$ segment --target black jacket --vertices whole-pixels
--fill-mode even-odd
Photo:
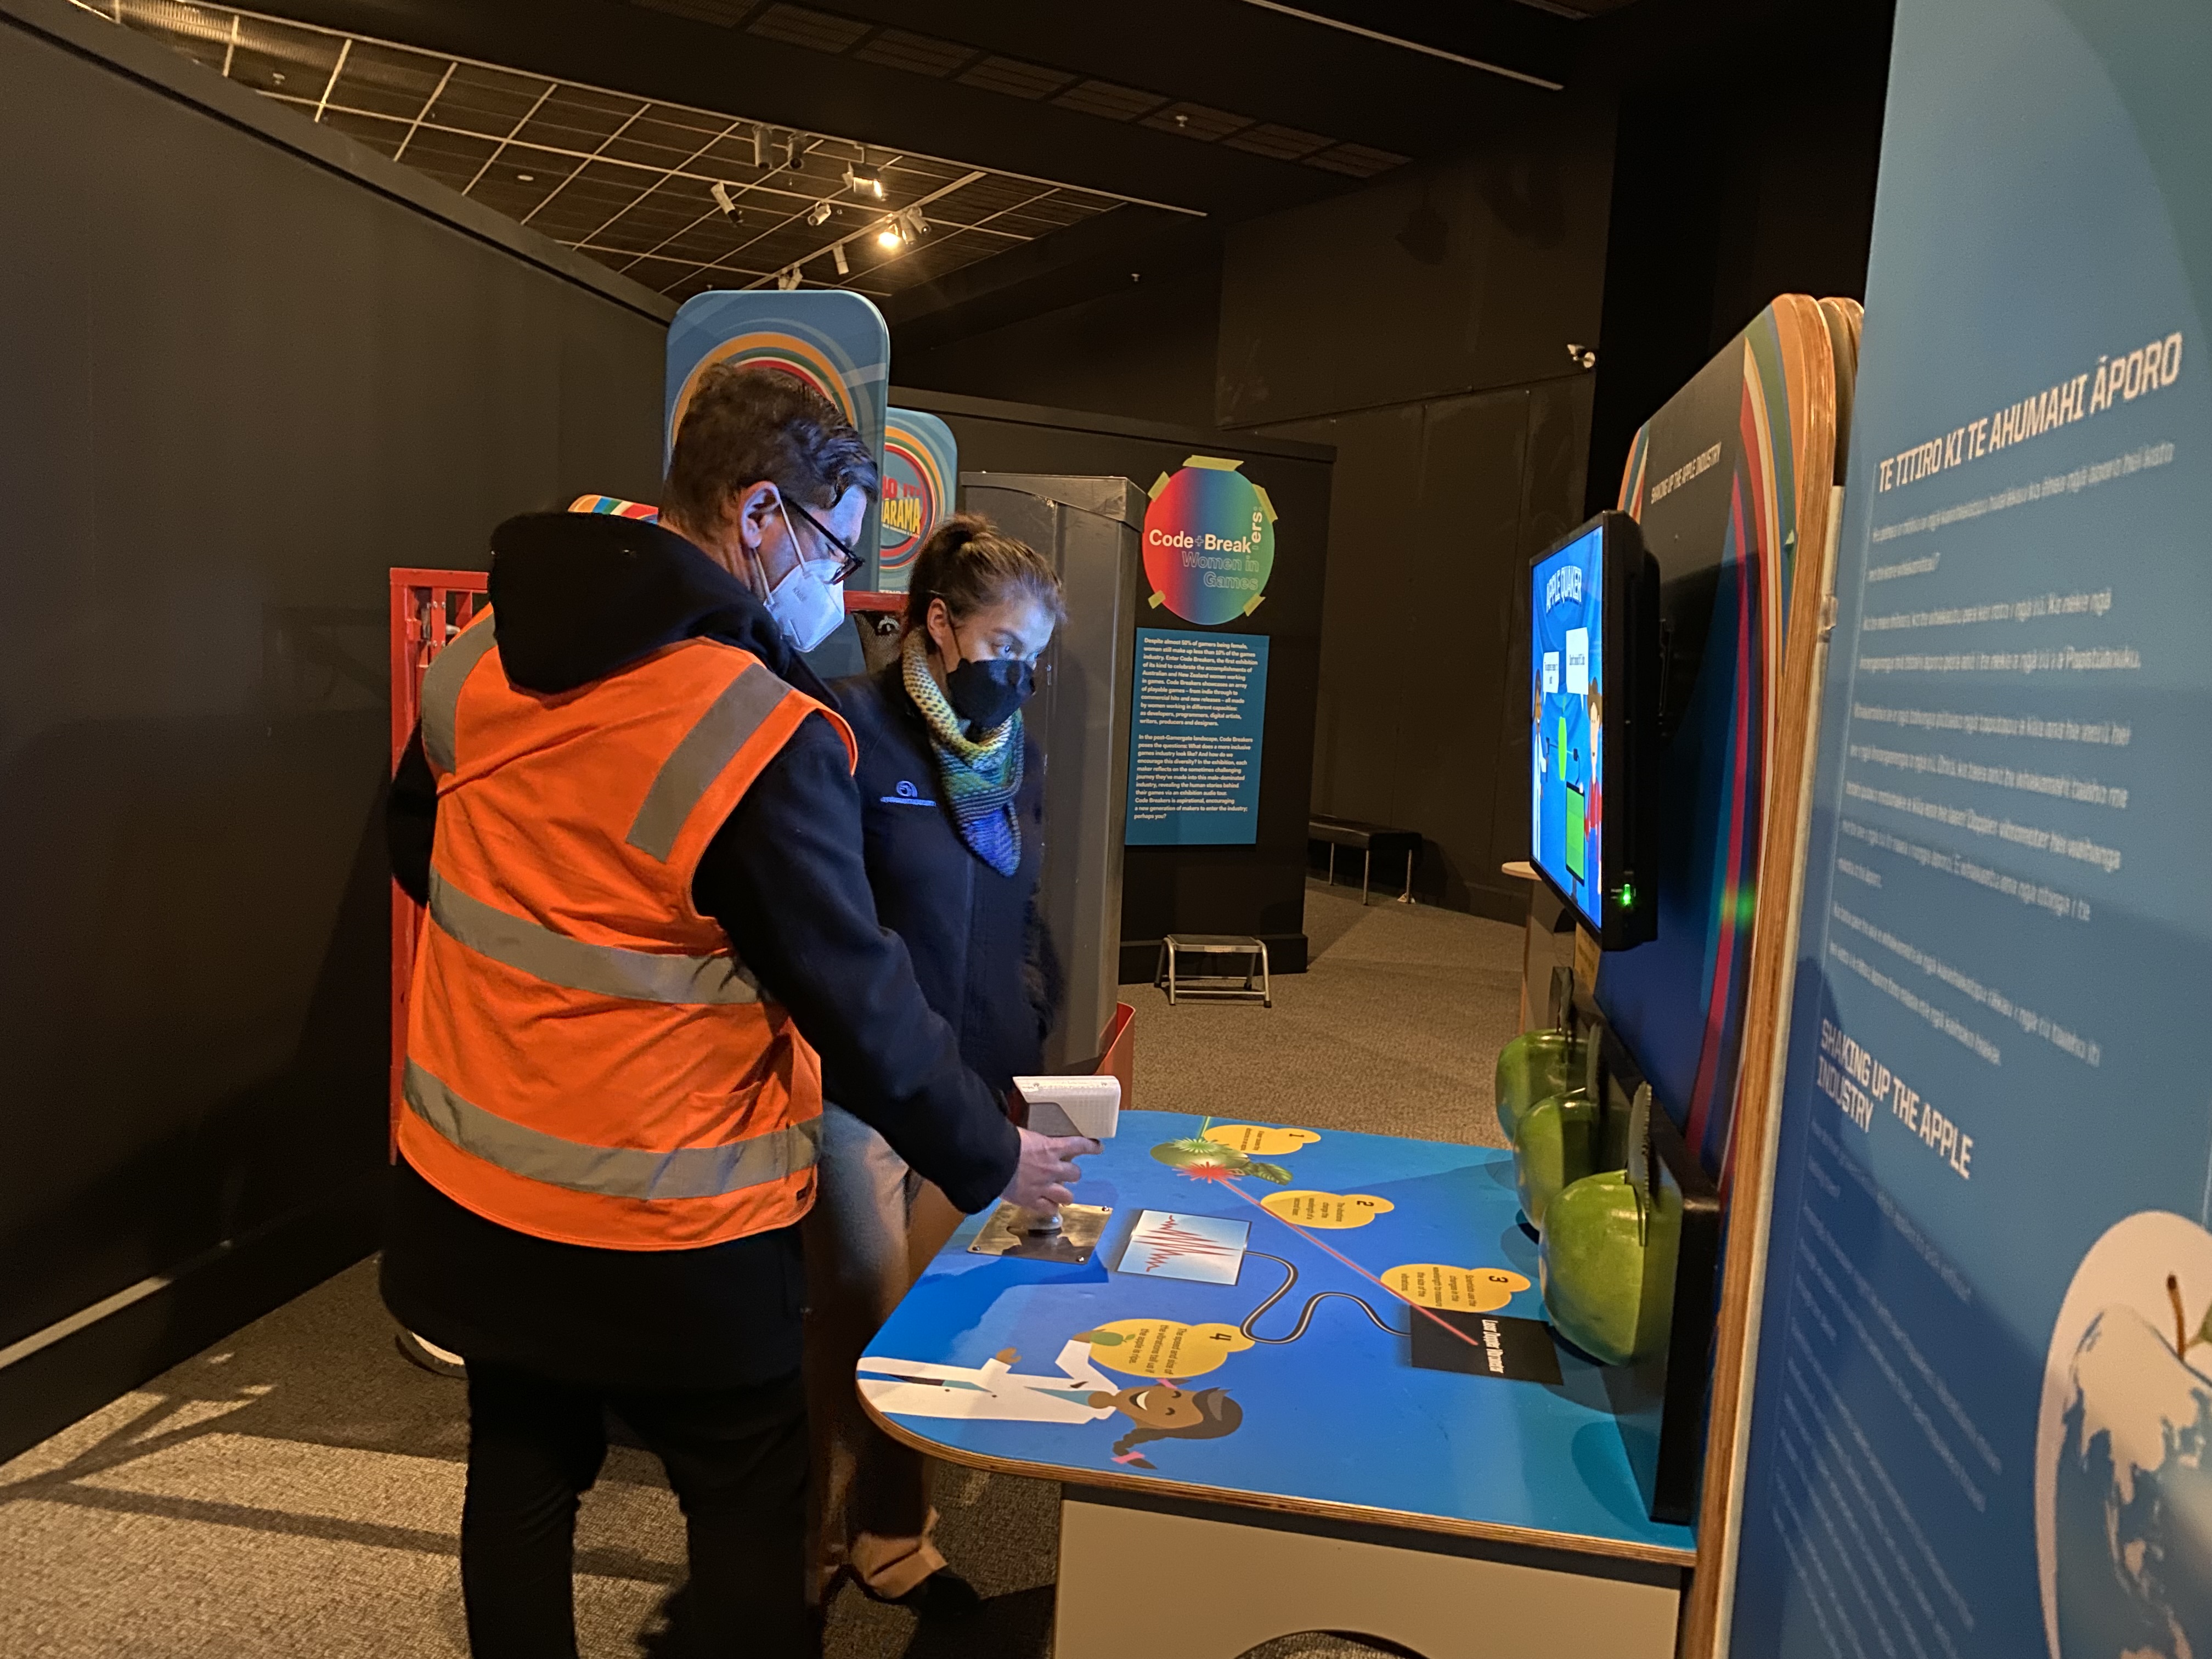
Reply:
[[[1060,975],[1035,904],[1042,860],[1043,763],[1036,744],[1025,734],[1023,781],[1015,803],[1021,830],[1021,860],[1012,876],[1001,875],[968,848],[943,796],[927,723],[904,688],[901,665],[896,661],[878,673],[838,681],[833,690],[858,741],[860,758],[857,775],[868,873],[879,919],[906,941],[923,994],[954,1029],[964,1062],[1003,1091],[1014,1076],[1042,1070],[1042,1041],[1056,1012]]]
[[[863,861],[860,805],[842,741],[826,720],[809,720],[763,771],[708,847],[694,878],[694,902],[722,925],[739,957],[822,1056],[826,1089],[967,1211],[986,1206],[1011,1180],[1019,1149],[997,1089],[963,1065],[953,1032],[925,1000],[902,940],[878,922]],[[386,1299],[403,1322],[462,1354],[611,1387],[718,1386],[785,1374],[798,1365],[801,1285],[795,1228],[690,1250],[629,1252],[566,1245],[501,1228],[445,1198],[402,1162],[383,1269]],[[703,635],[748,649],[787,682],[827,702],[829,696],[750,591],[683,538],[657,526],[604,515],[539,514],[509,520],[495,532],[489,597],[498,617],[500,658],[514,685],[549,695],[581,687],[672,642]],[[437,799],[417,730],[393,781],[387,820],[394,876],[419,901],[426,895]]]

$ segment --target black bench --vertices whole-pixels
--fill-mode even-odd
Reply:
[[[1324,842],[1329,848],[1329,882],[1334,884],[1336,848],[1342,847],[1363,852],[1362,904],[1367,903],[1373,856],[1403,854],[1404,873],[1401,902],[1412,902],[1411,884],[1422,850],[1423,838],[1419,832],[1328,815],[1314,814],[1310,815],[1309,842]]]

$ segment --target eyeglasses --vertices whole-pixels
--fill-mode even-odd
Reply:
[[[812,528],[817,535],[837,550],[842,558],[838,570],[833,580],[841,586],[864,568],[866,561],[855,548],[833,533],[794,499],[787,495],[783,498],[784,505]]]

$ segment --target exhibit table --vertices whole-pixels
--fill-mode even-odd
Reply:
[[[1680,1586],[1695,1556],[1691,1529],[1650,1521],[1601,1368],[1554,1342],[1543,1322],[1534,1242],[1518,1224],[1511,1155],[1502,1150],[1154,1113],[1124,1112],[1118,1137],[1085,1164],[1079,1200],[1111,1211],[1084,1261],[980,1254],[970,1246],[1006,1237],[989,1216],[969,1218],[929,1265],[860,1362],[858,1387],[871,1414],[898,1439],[954,1463],[1062,1482],[1057,1659],[1172,1650],[1182,1659],[1230,1659],[1272,1638],[1313,1628],[1377,1636],[1432,1659],[1597,1653],[1624,1659],[1672,1656]],[[1079,1255],[1096,1218],[1072,1206],[1061,1258]]]

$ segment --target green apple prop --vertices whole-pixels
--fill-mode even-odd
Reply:
[[[1549,1203],[1539,1253],[1539,1279],[1546,1308],[1559,1334],[1605,1364],[1623,1366],[1651,1358],[1665,1347],[1670,1325],[1674,1272],[1679,1249],[1681,1214],[1680,1191],[1654,1177],[1649,1133],[1650,1091],[1639,1088],[1630,1116],[1630,1167],[1589,1176],[1565,1187]]]
[[[1583,1043],[1584,1067],[1577,1086],[1542,1098],[1518,1116],[1512,1137],[1517,1190],[1522,1213],[1531,1226],[1541,1231],[1547,1204],[1563,1188],[1606,1166],[1601,1160],[1604,1113],[1600,1103],[1599,1044],[1594,1038]]]
[[[1537,1103],[1553,1095],[1571,1092],[1583,1078],[1583,1045],[1573,1033],[1574,977],[1571,968],[1562,966],[1553,970],[1550,999],[1550,1026],[1522,1033],[1503,1047],[1495,1066],[1493,1098],[1496,1115],[1507,1146],[1512,1146],[1518,1118]]]
[[[1598,1114],[1597,1103],[1579,1090],[1573,1094],[1548,1096],[1520,1116],[1513,1135],[1516,1177],[1521,1210],[1530,1225],[1541,1231],[1548,1204],[1565,1187],[1592,1173]]]
[[[1497,1119],[1509,1145],[1512,1145],[1520,1117],[1542,1099],[1577,1090],[1583,1079],[1586,1044],[1567,1030],[1547,1029],[1524,1032],[1507,1043],[1498,1059],[1494,1084]]]

